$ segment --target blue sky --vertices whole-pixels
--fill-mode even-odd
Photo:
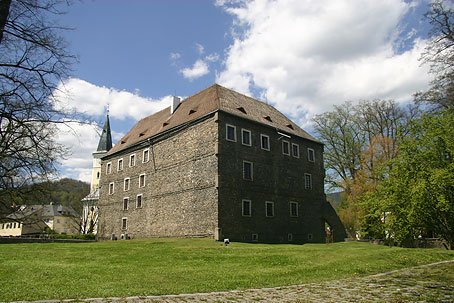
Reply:
[[[105,108],[109,104],[114,143],[140,119],[169,105],[171,95],[187,97],[209,86],[215,82],[272,104],[310,132],[310,120],[313,115],[331,110],[334,105],[348,100],[355,101],[380,98],[408,102],[414,92],[425,89],[429,80],[426,67],[420,65],[418,59],[426,44],[427,25],[422,17],[428,6],[427,1],[370,0],[212,0],[176,0],[132,1],[106,0],[90,1],[86,0],[74,3],[58,21],[62,25],[75,29],[64,34],[71,52],[79,57],[72,76],[63,83],[68,94],[58,96],[62,104],[89,115],[100,124],[104,122]],[[62,176],[90,181],[91,153],[97,146],[96,126],[74,126],[71,131],[62,130],[59,141],[72,149],[73,155],[62,163]]]

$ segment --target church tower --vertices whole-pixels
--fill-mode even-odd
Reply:
[[[101,159],[112,147],[112,141],[110,125],[109,116],[107,113],[106,119],[100,138],[97,149],[93,154],[93,163],[91,183],[91,192],[93,192],[99,188],[101,172]]]
[[[83,211],[81,225],[81,233],[86,234],[97,234],[98,224],[98,213],[99,215],[98,203],[100,191],[101,163],[101,159],[112,147],[112,141],[109,117],[107,113],[106,119],[100,138],[97,149],[93,154],[93,162],[90,192],[86,197],[82,199],[83,207]]]

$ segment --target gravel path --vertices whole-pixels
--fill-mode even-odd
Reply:
[[[255,303],[260,302],[264,303],[277,302],[307,303],[312,302],[322,303],[329,302],[436,302],[454,303],[454,260],[450,260],[406,269],[359,278],[346,279],[342,280],[283,287],[222,292],[160,296],[116,298],[96,298],[80,300],[66,300],[62,302],[75,303],[75,302],[94,303],[175,303],[179,302],[192,303],[198,302],[213,303],[227,303],[240,302]],[[42,303],[53,303],[61,301],[38,301]]]

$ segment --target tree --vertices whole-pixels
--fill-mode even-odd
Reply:
[[[454,135],[454,113],[450,111],[445,111],[437,115],[427,115],[413,124],[408,137],[401,143],[399,155],[393,160],[394,164],[390,172],[388,180],[381,185],[375,194],[375,198],[379,197],[383,200],[381,212],[388,214],[385,227],[400,245],[411,245],[414,239],[427,233],[432,232],[446,240],[452,250],[454,247]]]
[[[75,58],[66,51],[66,45],[60,34],[63,29],[54,24],[51,17],[61,13],[61,7],[67,3],[59,0],[45,0],[41,1],[33,0],[0,0],[0,192],[0,203],[3,207],[0,214],[6,212],[8,206],[15,203],[12,189],[38,181],[45,180],[56,171],[55,166],[56,160],[65,155],[65,148],[54,141],[58,123],[66,123],[68,116],[61,110],[57,110],[52,96],[57,89],[59,83],[67,77]]]
[[[430,40],[424,52],[421,57],[422,63],[430,65],[430,72],[434,77],[430,84],[430,89],[425,92],[420,92],[415,95],[416,102],[425,102],[434,105],[436,109],[454,108],[454,11],[453,7],[441,0],[437,0],[431,3],[430,11],[425,15],[431,26],[431,30],[429,34]]]

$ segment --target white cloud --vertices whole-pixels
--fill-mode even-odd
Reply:
[[[59,109],[64,108],[67,110],[73,110],[77,112],[95,116],[105,115],[106,106],[109,106],[109,112],[111,117],[119,119],[125,119],[130,118],[138,120],[162,109],[168,106],[170,103],[171,96],[167,96],[160,99],[145,98],[130,92],[113,88],[101,87],[80,79],[74,78],[70,78],[58,87],[59,90],[54,94],[57,101],[56,105]]]
[[[209,73],[209,71],[208,64],[204,61],[200,59],[194,63],[192,67],[185,68],[180,70],[180,71],[186,79],[193,80],[201,77]]]
[[[175,61],[181,58],[181,54],[177,52],[173,53],[169,53],[171,54],[169,56],[171,60]]]
[[[171,99],[170,95],[159,99],[144,98],[133,93],[112,88],[100,87],[80,79],[72,78],[61,84],[56,94],[56,105],[59,109],[63,108],[88,115],[104,123],[106,106],[109,104],[109,113],[111,120],[113,143],[117,142],[125,133],[115,131],[115,125],[112,121],[112,119],[137,121],[142,118],[158,111],[170,105]],[[94,123],[72,123],[68,125],[59,125],[59,133],[56,139],[58,143],[62,144],[68,148],[71,154],[67,158],[60,161],[62,166],[61,177],[73,178],[88,182],[91,180],[92,154],[96,149],[98,144],[102,125],[99,126]]]
[[[423,40],[413,40],[414,45],[399,53],[392,48],[400,33],[399,23],[413,4],[394,0],[373,1],[327,0],[256,0],[252,1],[216,1],[221,6],[234,17],[234,41],[227,51],[224,70],[218,74],[217,81],[221,84],[248,94],[254,89],[263,90],[263,96],[302,125],[311,115],[331,110],[333,105],[349,100],[384,98],[392,98],[398,100],[408,100],[415,91],[426,88],[428,80],[427,68],[421,67],[418,58],[425,45]]]
[[[200,56],[201,55],[204,53],[204,46],[202,44],[196,43],[196,45],[195,43],[196,49]]]
[[[205,57],[205,60],[211,62],[215,62],[219,60],[219,55],[216,53],[212,53]]]

